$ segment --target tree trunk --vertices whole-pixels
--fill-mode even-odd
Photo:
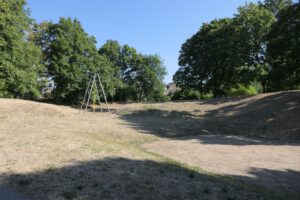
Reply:
[[[266,81],[265,80],[261,81],[261,82],[263,89],[263,93],[266,93],[267,92],[266,85]]]
[[[139,102],[143,101],[142,100],[142,92],[141,90],[138,96]]]
[[[200,99],[203,99],[203,84],[201,82],[200,89]]]

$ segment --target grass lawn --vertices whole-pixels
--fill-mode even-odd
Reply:
[[[79,114],[78,110],[68,107],[21,100],[0,99],[0,183],[26,195],[32,199],[273,199],[298,198],[290,194],[246,183],[230,176],[207,172],[196,166],[191,166],[186,163],[174,160],[161,154],[148,151],[143,145],[165,138],[207,133],[217,131],[217,127],[211,125],[210,120],[214,118],[219,122],[221,128],[228,118],[221,118],[220,112],[227,113],[222,116],[234,117],[234,112],[242,102],[249,104],[259,100],[263,102],[269,100],[262,97],[257,100],[253,97],[236,101],[229,100],[218,104],[211,102],[194,102],[143,104],[115,104],[111,105],[114,114],[89,112]],[[281,128],[273,139],[283,138],[285,142],[291,138],[298,138],[296,127],[291,127],[286,136],[282,136]],[[240,125],[248,136],[255,137],[254,130],[241,125],[238,120],[236,126]],[[261,130],[261,137],[270,138],[270,132]],[[248,118],[241,111],[239,117]],[[293,105],[290,100],[290,107],[298,106],[297,102]],[[206,127],[200,126],[207,120]],[[276,123],[276,109],[274,116]]]

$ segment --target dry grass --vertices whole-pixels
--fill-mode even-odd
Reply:
[[[123,119],[142,132],[156,135],[160,137],[176,137],[193,135],[206,134],[240,135],[250,137],[284,141],[300,143],[300,125],[299,121],[300,111],[300,91],[294,91],[292,92],[284,92],[263,94],[250,97],[238,98],[226,98],[219,101],[212,100],[201,102],[202,101],[180,102],[174,102],[151,104],[140,104],[136,105],[135,109],[129,108],[123,108],[119,113]]]
[[[208,112],[229,105],[237,104],[238,102],[228,102],[216,105],[208,103],[204,104],[197,102],[146,104],[111,104],[115,114],[110,115],[106,113],[91,113],[79,114],[77,110],[64,106],[59,106],[22,100],[0,99],[0,183],[8,186],[27,195],[32,199],[229,199],[248,199],[273,198],[274,196],[265,190],[246,185],[237,181],[230,181],[189,166],[146,151],[140,144],[156,141],[163,137],[197,134],[198,127],[197,122]],[[246,99],[239,102],[249,101]]]

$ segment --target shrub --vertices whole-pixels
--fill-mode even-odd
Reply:
[[[229,96],[240,96],[249,95],[253,95],[257,94],[257,91],[255,87],[253,86],[246,86],[240,85],[236,88],[231,88],[225,92]]]
[[[177,91],[172,95],[171,99],[174,100],[199,100],[200,98],[200,92],[199,92],[195,90],[179,90],[181,91]]]

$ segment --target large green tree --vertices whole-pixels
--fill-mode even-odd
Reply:
[[[286,8],[291,5],[292,5],[292,0],[264,0],[263,2],[259,1],[258,4],[259,6],[263,7],[273,13],[274,17],[275,16],[282,10]]]
[[[71,18],[61,18],[57,24],[51,23],[43,23],[36,30],[36,35],[35,40],[37,44],[41,45],[44,55],[44,62],[47,68],[49,79],[53,80],[54,84],[54,88],[53,92],[55,100],[68,103],[77,103],[87,86],[87,83],[92,74],[100,72],[106,92],[113,97],[118,80],[115,80],[114,71],[110,62],[104,57],[98,54],[96,47],[96,42],[95,38],[90,36],[86,33],[77,19],[72,20]]]
[[[240,46],[244,46],[241,49],[240,54],[246,58],[244,61],[245,71],[245,75],[242,79],[246,80],[256,81],[260,82],[263,88],[263,92],[266,92],[267,88],[269,69],[269,64],[266,60],[266,55],[267,35],[270,33],[272,24],[275,22],[275,17],[267,8],[251,3],[244,6],[238,8],[238,13],[234,19],[234,25],[237,31],[237,35],[236,37],[240,38]]]
[[[205,63],[207,57],[205,55],[205,46],[204,42],[205,42],[203,34],[202,35],[200,30],[184,43],[181,48],[179,59],[179,63],[180,67],[173,77],[173,78],[176,83],[181,89],[186,90],[192,89],[199,90],[201,98],[203,98],[203,92],[205,83],[208,78],[208,74],[209,70],[207,65]]]
[[[232,19],[225,18],[227,19],[215,20],[209,23],[203,24],[199,31],[182,45],[179,58],[180,69],[175,73],[174,80],[182,89],[195,89],[200,90],[201,96],[202,96],[204,86],[208,90],[212,90],[215,97],[221,95],[226,87],[236,84],[239,72],[237,67],[240,63],[240,57],[236,56],[238,52],[237,48],[238,46],[235,42],[235,31],[232,25]]]
[[[179,58],[179,69],[174,76],[174,80],[182,89],[195,89],[199,91],[202,97],[203,91],[212,91],[215,97],[221,95],[230,88],[235,87],[240,87],[240,85],[248,85],[258,81],[263,87],[265,93],[269,79],[270,65],[267,61],[266,56],[267,37],[271,30],[272,25],[275,21],[275,16],[271,8],[281,8],[281,4],[274,0],[277,4],[272,7],[272,1],[270,0],[267,5],[263,4],[260,5],[252,3],[239,7],[238,12],[232,19],[227,18],[216,20],[203,24],[197,33],[195,34],[182,45]]]
[[[141,57],[141,63],[137,68],[135,71],[135,76],[136,74],[134,81],[136,85],[139,90],[139,100],[141,101],[143,97],[144,99],[149,101],[156,100],[161,100],[163,97],[164,88],[163,79],[166,74],[166,72],[165,68],[161,59],[158,55],[140,55]]]
[[[268,44],[267,48],[268,56],[268,60],[271,65],[271,75],[272,86],[274,90],[291,89],[295,88],[300,85],[300,20],[300,7],[299,2],[286,8],[282,10],[278,13],[278,21],[273,25],[272,30],[268,37]]]
[[[117,41],[109,40],[99,49],[99,54],[105,56],[113,65],[116,72],[116,76],[123,82],[120,84],[116,93],[116,100],[132,100],[136,101],[147,100],[158,100],[162,98],[164,89],[163,83],[163,79],[166,74],[165,68],[161,59],[158,55],[143,55],[138,53],[136,49],[127,45],[121,46]]]
[[[39,48],[30,40],[32,20],[29,17],[29,13],[24,8],[26,2],[23,0],[1,0],[0,3],[0,96],[9,96],[16,97],[31,98],[40,96],[39,90],[39,74],[42,69],[42,65],[40,64],[41,54],[40,48]]]

